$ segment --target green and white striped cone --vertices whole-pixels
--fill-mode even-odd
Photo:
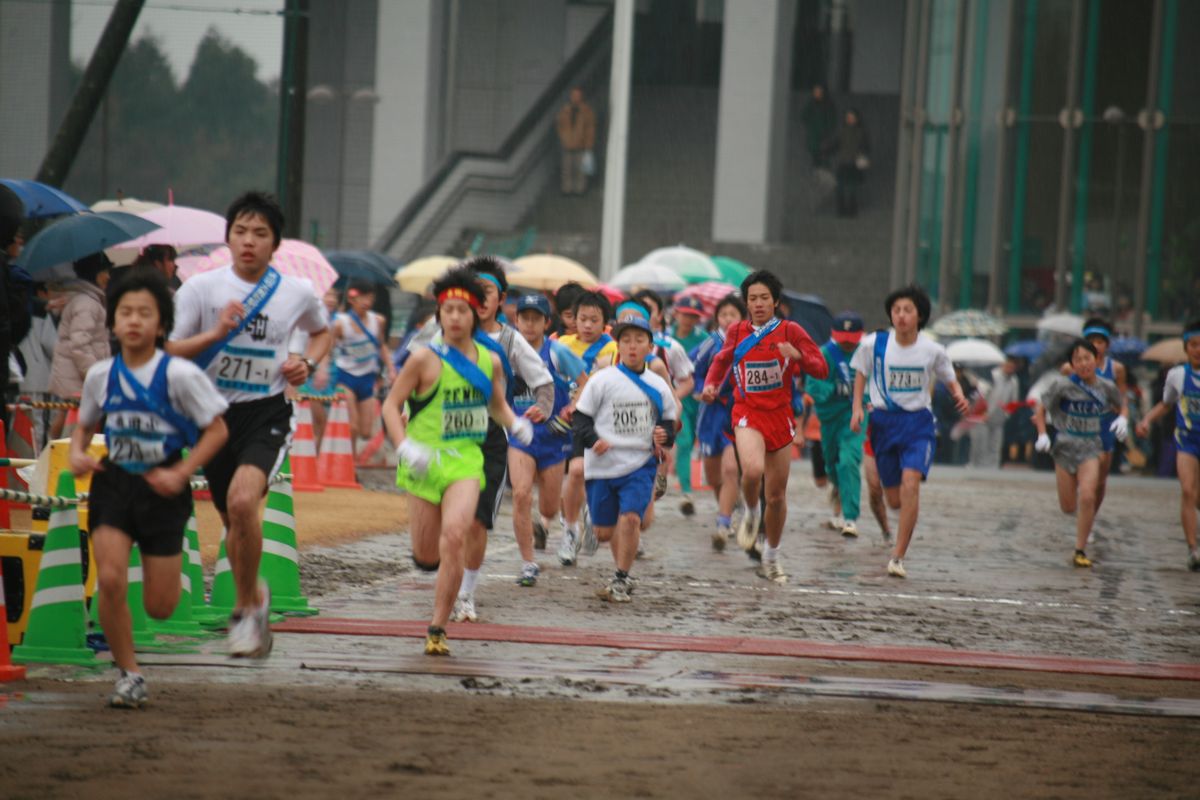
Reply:
[[[83,593],[81,552],[77,508],[73,506],[52,509],[26,632],[22,644],[14,649],[11,660],[15,663],[43,663],[89,665],[98,664],[95,654],[86,644],[87,618]],[[60,473],[57,486],[57,496],[76,498],[74,478],[68,470]]]
[[[127,577],[127,592],[126,603],[130,613],[132,639],[135,650],[147,652],[181,652],[188,648],[163,642],[155,634],[150,625],[150,619],[145,610],[144,595],[143,570],[139,547],[135,543],[131,548]],[[101,630],[99,611],[102,600],[99,584],[91,605],[91,621],[96,630]]]
[[[149,626],[152,631],[181,636],[199,636],[205,634],[205,630],[193,615],[193,603],[192,599],[194,586],[191,566],[194,559],[198,561],[199,555],[197,551],[194,556],[190,544],[191,538],[195,533],[196,523],[194,509],[187,522],[181,557],[181,593],[175,609],[169,618],[165,620],[149,619]],[[202,577],[199,590],[203,592]]]
[[[236,604],[236,588],[230,563],[227,556],[226,543],[228,532],[226,528],[222,530],[211,595],[210,607],[212,616],[224,619],[229,617]]]
[[[200,553],[198,533],[194,508],[186,529],[184,546],[187,562],[186,573],[189,579],[191,608],[192,619],[196,620],[202,627],[217,622],[224,624],[228,615],[215,610],[206,602],[205,591],[204,572]]]
[[[259,573],[267,582],[271,591],[271,611],[293,615],[306,616],[319,614],[319,610],[310,605],[301,588],[299,576],[299,557],[296,538],[293,496],[293,488],[290,480],[271,485],[268,493],[263,525],[263,547]],[[290,472],[289,461],[285,459],[283,469],[286,473]]]

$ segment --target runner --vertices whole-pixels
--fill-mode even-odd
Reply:
[[[853,409],[851,394],[854,386],[854,371],[850,362],[863,336],[864,322],[856,312],[846,311],[834,318],[830,340],[821,348],[829,367],[829,379],[810,379],[807,383],[808,394],[813,398],[814,408],[820,424],[821,445],[827,471],[835,486],[840,504],[833,524],[843,536],[854,537],[858,535],[857,522],[860,513],[861,471],[865,432],[852,431],[849,426]]]
[[[225,417],[230,437],[205,469],[214,502],[227,531],[226,548],[236,587],[236,603],[229,626],[229,650],[233,656],[266,657],[273,643],[268,623],[270,605],[269,588],[258,576],[262,545],[262,501],[271,477],[278,471],[291,442],[292,406],[285,396],[285,387],[304,384],[331,346],[326,313],[309,282],[282,275],[269,263],[281,240],[283,213],[273,196],[251,191],[236,199],[227,212],[227,241],[235,262],[231,266],[196,275],[187,281],[175,295],[175,327],[165,350],[170,354],[192,359],[206,372],[230,405]],[[296,327],[310,334],[305,357],[288,354],[288,343]]]
[[[438,302],[437,318],[442,330],[440,340],[412,352],[393,385],[383,407],[383,420],[398,453],[397,485],[410,493],[410,532],[415,566],[436,575],[434,607],[424,649],[426,655],[450,655],[445,630],[464,575],[464,558],[479,499],[487,478],[482,446],[488,436],[489,416],[524,444],[532,441],[532,424],[515,414],[505,400],[505,385],[500,358],[475,337],[486,298],[477,273],[463,265],[451,270],[431,285]],[[406,401],[410,405],[407,422],[401,414]]]
[[[613,327],[620,353],[617,368],[602,370],[589,380],[578,399],[572,421],[576,438],[584,448],[588,505],[597,540],[610,543],[617,571],[599,595],[610,602],[630,602],[632,587],[629,573],[635,561],[646,509],[650,505],[656,471],[663,453],[672,443],[677,415],[669,385],[645,365],[654,342],[650,324],[637,313],[628,313]]]
[[[333,348],[317,365],[316,370],[297,391],[303,395],[310,395],[323,399],[310,402],[309,408],[312,419],[314,446],[319,448],[326,424],[328,404],[337,393],[337,369],[334,362]],[[322,301],[331,324],[337,321],[340,295],[337,289],[331,287],[323,296]],[[304,353],[307,346],[309,335],[298,329],[293,332],[293,336],[289,348],[289,353]]]
[[[868,488],[868,503],[873,515],[877,521],[883,538],[885,542],[890,542],[892,534],[884,493],[870,440],[870,427],[868,424],[867,433],[863,445],[863,478]]]
[[[739,473],[730,420],[733,396],[732,386],[726,383],[712,403],[701,404],[698,411],[695,430],[707,482],[713,489],[718,505],[715,530],[711,537],[712,549],[721,553],[733,534],[731,525],[732,515],[740,494]],[[706,341],[691,351],[690,356],[694,363],[696,383],[702,386],[706,380],[713,357],[723,348],[729,327],[747,318],[747,308],[735,292],[720,300],[714,312],[717,328]]]
[[[1034,422],[1038,432],[1035,448],[1040,452],[1053,452],[1060,505],[1064,513],[1076,515],[1076,539],[1073,563],[1075,567],[1090,568],[1094,563],[1086,556],[1086,547],[1096,514],[1106,412],[1121,409],[1121,399],[1113,382],[1098,375],[1097,366],[1099,360],[1097,348],[1088,339],[1079,339],[1070,349],[1071,376],[1057,376],[1044,392],[1035,411]],[[1047,414],[1057,433],[1053,446],[1046,430]],[[1123,429],[1118,435],[1122,442],[1126,436]]]
[[[185,527],[193,509],[189,478],[218,451],[228,435],[222,415],[228,404],[204,374],[190,361],[169,357],[158,347],[173,325],[172,295],[164,278],[157,272],[136,270],[119,280],[107,302],[108,325],[120,344],[120,354],[93,365],[86,374],[79,408],[79,423],[72,436],[68,458],[76,478],[94,472],[89,497],[90,538],[98,572],[99,619],[119,674],[109,705],[122,708],[140,708],[147,700],[146,686],[135,657],[127,595],[131,547],[136,541],[141,553],[145,610],[154,619],[165,619],[173,613],[180,596],[181,556]],[[86,451],[102,420],[108,456],[99,463]],[[181,454],[184,447],[191,448],[186,458]]]
[[[575,322],[575,304],[579,297],[587,291],[581,284],[571,281],[558,288],[554,296],[554,304],[557,312],[558,331],[551,336],[552,339],[558,339],[562,336],[577,334]]]
[[[358,452],[358,438],[369,440],[374,430],[377,414],[376,389],[381,377],[385,378],[388,387],[395,378],[395,372],[386,343],[386,322],[383,316],[371,310],[375,301],[375,287],[369,282],[357,280],[351,282],[347,290],[347,309],[333,320],[332,329],[338,385],[345,388],[351,395],[348,404],[351,429],[354,433],[354,453]]]
[[[758,532],[760,487],[765,493],[765,544],[757,574],[778,584],[788,581],[780,559],[781,536],[786,517],[786,492],[791,460],[791,447],[796,432],[793,421],[793,379],[802,373],[824,379],[829,369],[819,349],[797,323],[776,316],[783,283],[773,274],[764,270],[750,274],[740,286],[749,311],[749,319],[730,326],[724,348],[713,359],[701,400],[711,404],[731,374],[736,388],[731,416],[747,509],[738,529],[738,544],[747,552],[754,550]]]
[[[1120,398],[1120,408],[1118,414],[1106,413],[1102,420],[1100,433],[1103,449],[1100,458],[1100,471],[1096,495],[1096,510],[1097,514],[1106,494],[1107,479],[1112,467],[1112,460],[1117,440],[1125,441],[1128,429],[1127,378],[1125,366],[1107,355],[1112,335],[1112,325],[1102,318],[1095,317],[1085,320],[1083,328],[1083,338],[1092,343],[1098,354],[1095,375],[1116,384]],[[1069,362],[1062,365],[1063,375],[1073,374],[1072,366]]]
[[[1200,319],[1195,319],[1185,327],[1183,338],[1187,361],[1172,368],[1168,373],[1164,387],[1163,399],[1149,412],[1137,426],[1137,435],[1145,439],[1153,422],[1175,408],[1175,434],[1177,475],[1181,486],[1181,521],[1188,549],[1187,569],[1200,572],[1200,546],[1197,535],[1197,511],[1200,507]]]
[[[545,550],[548,528],[560,509],[565,461],[571,453],[570,427],[560,415],[570,403],[573,385],[581,387],[586,383],[587,374],[582,361],[560,342],[549,340],[546,335],[553,322],[549,302],[542,294],[521,296],[516,305],[517,327],[528,344],[538,353],[554,379],[554,404],[549,422],[535,424],[533,442],[529,445],[512,442],[509,451],[509,475],[512,486],[513,528],[523,563],[517,584],[528,587],[534,586],[540,573],[534,550]],[[523,414],[533,407],[534,397],[532,390],[524,389],[515,395],[514,412]],[[536,521],[532,518],[532,492],[535,481],[538,487],[539,515]]]
[[[870,442],[888,506],[900,510],[899,530],[886,574],[900,578],[907,577],[903,563],[918,517],[920,483],[928,474],[936,443],[935,423],[931,410],[933,380],[939,379],[948,387],[960,414],[969,407],[944,348],[920,333],[930,316],[930,300],[924,291],[915,285],[895,290],[886,298],[884,306],[894,329],[894,335],[883,329],[864,337],[850,362],[855,372],[850,430],[858,434],[864,423],[863,396],[869,382],[871,410],[869,424]]]

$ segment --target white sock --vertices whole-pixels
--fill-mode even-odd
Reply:
[[[578,534],[578,521],[573,523],[564,521],[564,530],[573,534]]]
[[[777,560],[780,551],[780,547],[772,547],[768,544],[764,548],[762,555],[762,559],[765,561],[773,561]]]
[[[530,561],[523,561],[523,569],[532,569],[537,568],[536,562]]]
[[[473,596],[479,577],[480,570],[464,569],[463,577],[460,588],[459,595]]]

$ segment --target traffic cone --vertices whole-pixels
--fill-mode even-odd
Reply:
[[[198,550],[193,557],[189,535],[195,535],[196,521],[194,507],[186,526],[181,563],[181,590],[178,602],[170,617],[165,620],[149,619],[150,630],[168,634],[188,636],[199,636],[206,633],[193,613],[193,596],[197,590],[203,594],[203,580],[202,573],[198,584],[194,582],[192,569],[193,559],[199,560]]]
[[[214,609],[206,603],[204,573],[200,552],[194,506],[186,528],[184,545],[187,562],[188,585],[190,589],[191,617],[203,626],[213,622],[224,623],[228,615]]]
[[[0,571],[0,682],[25,679],[25,667],[12,665],[8,642],[6,603],[2,569]]]
[[[272,484],[269,490],[263,521],[263,545],[259,574],[266,580],[271,591],[271,611],[306,616],[319,613],[317,609],[311,607],[300,586],[297,543],[295,529],[293,494],[291,485],[285,481],[280,483]],[[288,470],[286,459],[283,470]]]
[[[376,468],[388,466],[383,459],[382,449],[386,439],[386,432],[381,424],[374,434],[358,454],[356,462],[360,466]],[[380,456],[379,460],[375,460],[376,454]]]
[[[0,499],[0,529],[11,529],[11,522],[9,510],[9,501]],[[7,453],[4,421],[0,421],[0,459],[7,458]],[[4,466],[0,466],[0,487],[5,489],[9,487],[8,478],[9,467]]]
[[[32,419],[29,411],[17,407],[10,418],[11,428],[7,443],[11,457],[26,458],[37,458],[38,450],[35,444]]]
[[[221,536],[211,595],[210,610],[213,617],[227,618],[232,612],[236,604],[236,589],[230,563],[227,556],[226,541],[228,533],[227,529],[223,527]]]
[[[70,438],[79,421],[79,413],[78,406],[73,406],[68,410],[62,433],[62,438]]]
[[[320,448],[318,463],[318,478],[321,484],[327,487],[362,489],[361,485],[356,481],[348,410],[344,401],[332,404]]]
[[[318,480],[317,453],[313,429],[311,407],[308,401],[301,401],[296,416],[296,428],[291,447],[292,484],[295,491],[320,492],[325,489]]]
[[[52,510],[37,581],[37,588],[30,607],[29,621],[23,643],[13,650],[12,660],[17,663],[36,662],[87,665],[96,663],[95,653],[86,645],[86,628],[87,620],[83,597],[81,552],[77,508],[73,505]],[[65,469],[58,475],[57,496],[71,498],[76,497],[74,477]]]

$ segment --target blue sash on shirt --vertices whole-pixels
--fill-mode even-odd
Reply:
[[[591,372],[596,359],[603,348],[613,341],[609,334],[603,333],[582,355],[585,365],[589,373]]]
[[[430,344],[431,349],[448,365],[483,395],[485,402],[490,402],[493,388],[493,383],[479,366],[470,360],[456,348],[443,344]]]
[[[656,412],[655,421],[656,426],[660,423],[663,417],[663,402],[661,394],[653,387],[646,383],[642,377],[621,363],[617,363],[618,370],[632,381],[650,400]]]
[[[851,368],[849,360],[840,346],[835,341],[831,340],[823,346],[826,356],[836,367],[836,375],[831,374],[837,386],[839,395],[848,397],[852,393]]]
[[[219,352],[241,332],[262,310],[271,298],[282,281],[282,276],[273,266],[269,266],[258,282],[242,302],[245,312],[236,328],[227,333],[223,339],[208,348],[192,360],[202,369],[206,369]]]
[[[379,340],[367,328],[363,322],[356,313],[350,311],[349,315],[358,327],[376,349],[378,349],[380,345]]]
[[[757,345],[760,341],[773,331],[781,324],[781,320],[777,316],[757,331],[754,331],[738,343],[734,350],[732,367],[735,369],[753,347]]]
[[[510,400],[514,386],[515,375],[504,347],[498,342],[492,339],[487,333],[477,329],[474,335],[474,340],[498,356],[506,379],[506,390]]]
[[[878,330],[876,334],[874,345],[873,360],[874,364],[873,371],[873,377],[889,411],[895,412],[902,410],[889,395],[887,388],[887,381],[885,369],[885,359],[886,349],[890,333],[884,330]]]

